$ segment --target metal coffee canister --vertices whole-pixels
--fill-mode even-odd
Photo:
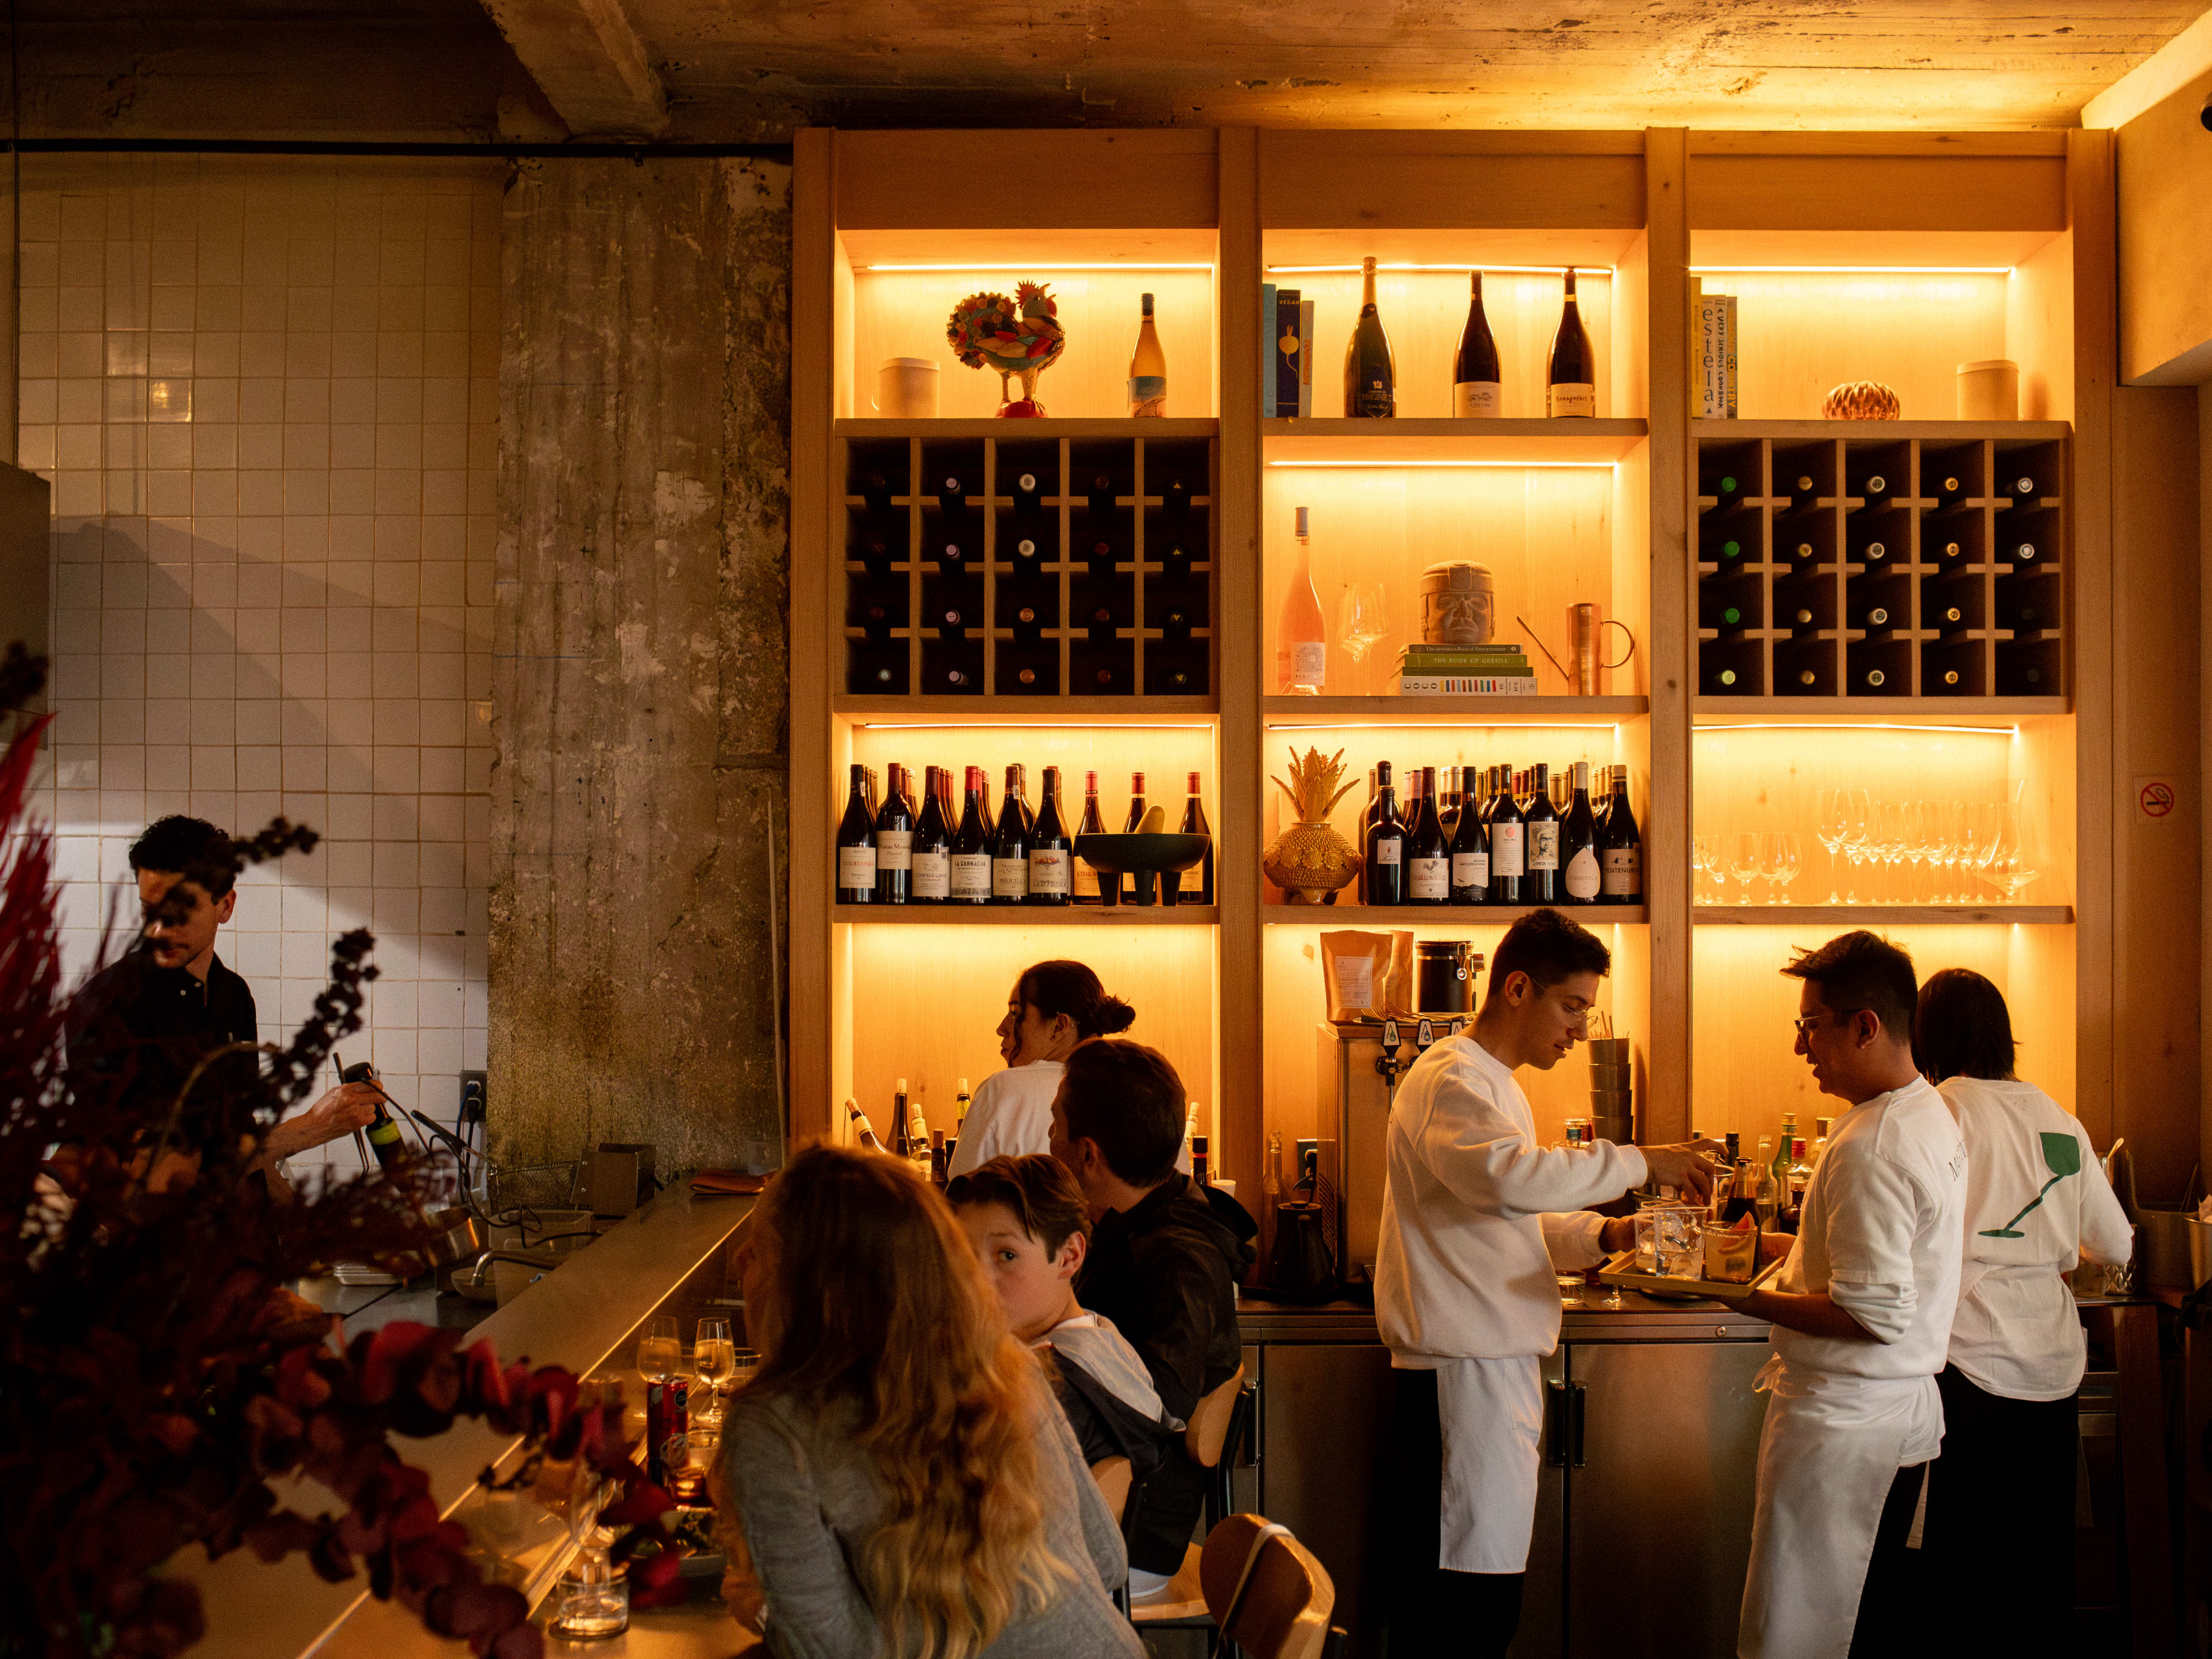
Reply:
[[[1494,636],[1495,586],[1492,572],[1485,566],[1464,562],[1449,562],[1430,566],[1421,576],[1422,640],[1431,645],[1477,646],[1489,643]]]
[[[1473,981],[1481,964],[1471,942],[1462,940],[1422,940],[1416,943],[1416,1011],[1421,1015],[1466,1015],[1473,1010]]]

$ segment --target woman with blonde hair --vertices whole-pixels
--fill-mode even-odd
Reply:
[[[1009,1332],[975,1258],[946,1206],[902,1160],[820,1146],[801,1152],[767,1188],[740,1255],[750,1339],[764,1356],[752,1382],[731,1403],[723,1428],[724,1493],[757,1577],[768,1646],[786,1659],[1139,1659],[1142,1647],[1108,1595],[1127,1577],[1126,1551],[1035,1358]]]

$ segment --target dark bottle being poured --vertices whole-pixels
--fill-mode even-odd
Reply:
[[[1394,355],[1380,319],[1376,302],[1375,258],[1363,259],[1363,297],[1361,311],[1347,345],[1344,374],[1344,415],[1348,417],[1389,417],[1395,416]]]

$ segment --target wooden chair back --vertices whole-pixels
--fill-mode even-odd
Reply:
[[[1121,1524],[1133,1483],[1133,1465],[1127,1456],[1109,1456],[1090,1465],[1090,1473],[1099,1490],[1107,1509],[1117,1527]]]
[[[1185,1429],[1184,1445],[1187,1455],[1200,1468],[1210,1469],[1218,1465],[1243,1383],[1244,1373],[1241,1364],[1231,1376],[1200,1399]]]
[[[1325,1568],[1297,1538],[1255,1515],[1236,1515],[1223,1520],[1207,1536],[1199,1566],[1205,1605],[1226,1638],[1255,1659],[1319,1659],[1328,1637],[1334,1601],[1334,1585]]]

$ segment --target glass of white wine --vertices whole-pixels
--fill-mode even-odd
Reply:
[[[637,1350],[637,1369],[647,1383],[665,1383],[674,1378],[681,1368],[683,1356],[678,1321],[672,1316],[653,1317],[646,1326]]]
[[[719,1428],[723,1418],[722,1398],[734,1381],[736,1367],[734,1349],[727,1318],[711,1316],[698,1320],[693,1364],[696,1385],[692,1399],[691,1420],[708,1429]]]

